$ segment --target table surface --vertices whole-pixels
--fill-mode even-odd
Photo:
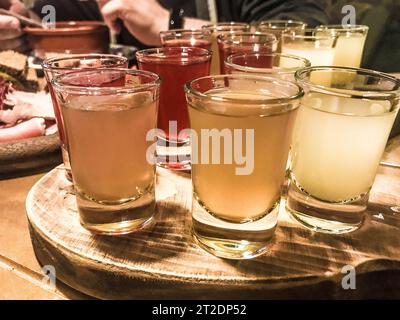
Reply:
[[[26,216],[25,205],[26,196],[31,188],[39,179],[44,174],[39,174],[31,176],[5,180],[0,180],[0,228],[0,299],[87,299],[88,297],[65,285],[58,281],[55,289],[47,283],[44,279],[44,275],[40,266],[35,257],[32,247],[28,228],[28,224]],[[400,164],[400,136],[388,143],[388,145],[383,160],[391,163]],[[396,169],[396,179],[400,179],[400,169]],[[400,197],[397,204],[395,205],[400,205]]]

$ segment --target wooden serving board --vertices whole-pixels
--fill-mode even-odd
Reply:
[[[52,135],[28,139],[7,143],[0,143],[0,179],[36,173],[52,168],[62,162],[62,159],[58,134],[54,134]]]
[[[367,220],[361,229],[351,234],[337,236],[315,233],[301,227],[288,216],[282,206],[277,231],[267,253],[251,261],[230,261],[217,258],[201,250],[193,241],[191,235],[191,183],[189,174],[178,174],[162,169],[158,170],[157,196],[158,200],[157,224],[150,229],[129,236],[111,237],[93,235],[80,226],[71,187],[65,179],[63,170],[55,169],[42,178],[31,190],[26,202],[27,213],[34,250],[39,261],[44,265],[53,265],[56,270],[57,279],[82,292],[98,298],[146,299],[247,298],[365,298],[400,297],[400,169],[381,166],[372,194]],[[342,268],[347,265],[356,267],[356,290],[344,290],[341,285]]]

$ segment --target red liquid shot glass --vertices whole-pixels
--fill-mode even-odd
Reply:
[[[176,29],[174,30],[164,31],[160,33],[160,37],[163,47],[196,47],[211,50],[211,32],[206,30],[186,29]]]
[[[277,50],[278,41],[276,37],[272,34],[250,33],[236,33],[232,34],[225,34],[219,35],[217,39],[219,51],[221,74],[225,74],[225,69],[224,65],[225,61],[230,55],[240,53],[271,53]]]
[[[52,58],[43,61],[42,65],[51,97],[61,144],[62,155],[67,179],[72,181],[72,177],[68,152],[68,143],[64,128],[63,121],[61,115],[60,109],[57,103],[51,82],[53,78],[59,75],[74,71],[98,68],[128,68],[128,60],[124,57],[115,55],[95,54],[86,54],[84,55],[69,55]]]
[[[171,147],[170,151],[164,153],[157,151],[159,159],[158,165],[168,168],[178,170],[187,170],[190,166],[190,160],[187,158],[177,157],[177,153],[181,154],[178,148],[188,146],[190,137],[188,133],[181,133],[181,131],[190,128],[187,105],[184,90],[184,86],[187,82],[210,74],[211,52],[205,49],[193,47],[164,47],[144,50],[137,52],[137,57],[139,69],[152,72],[159,75],[161,79],[160,98],[158,117],[159,140],[163,141],[165,146]]]

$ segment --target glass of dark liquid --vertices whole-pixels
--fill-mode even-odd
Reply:
[[[188,170],[191,168],[190,163],[190,144],[189,119],[184,90],[185,83],[200,77],[208,76],[210,72],[211,56],[211,51],[202,48],[192,47],[164,47],[144,50],[137,52],[137,57],[139,69],[153,72],[159,75],[161,79],[160,100],[158,115],[158,145],[157,149],[158,165],[169,169],[180,170]]]

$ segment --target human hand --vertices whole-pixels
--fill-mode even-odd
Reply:
[[[133,1],[127,0],[97,0],[100,9],[106,23],[113,32],[120,33],[120,27],[119,22],[122,21],[131,34],[144,44],[157,46],[161,44],[159,36],[160,31],[167,30],[169,21],[169,11],[164,8],[155,0],[137,0]]]
[[[0,15],[0,50],[7,50],[26,51],[26,44],[21,27],[19,20],[13,17],[5,15]],[[20,14],[26,14],[27,12],[24,5],[20,1],[16,0],[0,0],[0,8],[6,9],[12,12]]]

